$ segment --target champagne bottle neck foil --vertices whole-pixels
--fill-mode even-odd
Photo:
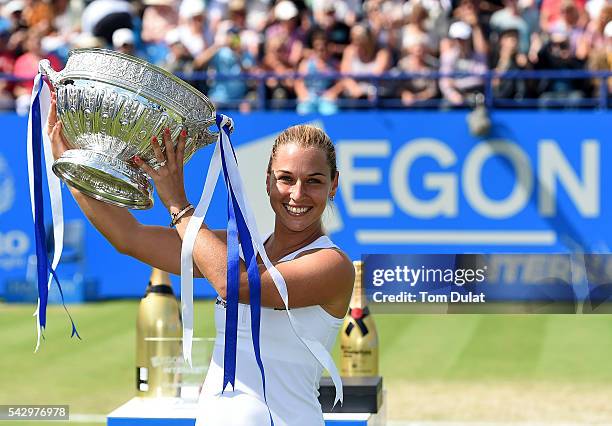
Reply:
[[[151,293],[158,294],[170,295],[174,296],[173,290],[171,286],[167,284],[161,284],[157,285],[148,285],[147,289],[146,290],[145,297]]]
[[[352,296],[350,303],[350,308],[355,309],[365,309],[366,303],[365,292],[362,283],[362,261],[354,261],[353,263],[355,270],[355,279],[353,291]]]
[[[149,283],[146,290],[145,297],[150,293],[170,295],[174,295],[169,274],[168,272],[155,268],[153,268],[150,278]]]

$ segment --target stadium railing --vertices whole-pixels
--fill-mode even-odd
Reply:
[[[389,72],[381,75],[347,74],[336,73],[320,74],[307,74],[291,73],[281,74],[265,72],[243,73],[237,76],[212,72],[176,73],[179,77],[189,82],[205,93],[217,82],[226,81],[245,81],[249,87],[247,96],[215,103],[224,108],[237,108],[244,102],[248,102],[253,109],[260,110],[273,109],[295,109],[297,100],[290,97],[278,99],[272,97],[266,83],[270,79],[280,80],[291,79],[315,80],[322,79],[337,81],[343,78],[351,78],[357,81],[371,83],[376,89],[372,96],[366,99],[357,99],[339,98],[336,102],[340,109],[388,108],[399,109],[471,108],[475,105],[471,101],[459,106],[452,106],[438,93],[438,97],[406,106],[400,99],[402,83],[414,79],[440,80],[442,78],[480,77],[484,83],[482,89],[483,103],[488,109],[501,108],[523,109],[528,108],[590,108],[606,110],[612,107],[612,86],[607,83],[612,77],[612,71],[562,70],[523,70],[500,73],[495,71],[489,71],[481,74],[465,73],[442,73],[438,72],[418,73]],[[538,88],[544,81],[571,81],[582,80],[582,96],[576,98],[560,96],[554,99],[543,99]],[[530,97],[501,98],[496,95],[494,85],[495,80],[521,80],[530,86]],[[7,74],[0,74],[0,81],[21,82],[30,80]],[[590,95],[594,87],[597,87],[596,96]]]

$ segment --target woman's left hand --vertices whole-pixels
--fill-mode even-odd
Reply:
[[[159,141],[156,137],[152,138],[151,142],[157,161],[162,165],[156,170],[148,165],[138,156],[134,158],[135,163],[153,179],[158,195],[165,206],[171,213],[176,212],[184,208],[188,203],[185,191],[184,182],[183,167],[186,138],[186,131],[182,130],[178,138],[176,149],[173,145],[169,129],[167,127],[163,133],[163,141]],[[162,152],[161,146],[165,146],[165,152]]]

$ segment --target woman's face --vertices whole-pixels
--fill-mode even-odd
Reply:
[[[336,194],[338,178],[331,179],[329,167],[324,150],[314,147],[305,148],[292,143],[279,146],[271,165],[271,170],[267,177],[267,188],[271,206],[276,215],[276,225],[282,225],[292,232],[299,232],[321,226],[321,217],[325,209],[328,197]]]

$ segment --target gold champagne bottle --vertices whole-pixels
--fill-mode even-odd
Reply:
[[[176,368],[181,362],[181,347],[182,325],[180,314],[179,305],[172,290],[169,273],[153,268],[147,290],[139,305],[137,323],[136,362],[136,375],[137,395],[145,397],[180,397],[179,376]]]
[[[374,321],[366,304],[365,292],[362,283],[362,261],[354,261],[355,273],[355,282],[348,315],[346,317],[341,330],[341,375],[349,377],[378,376],[378,336]]]

